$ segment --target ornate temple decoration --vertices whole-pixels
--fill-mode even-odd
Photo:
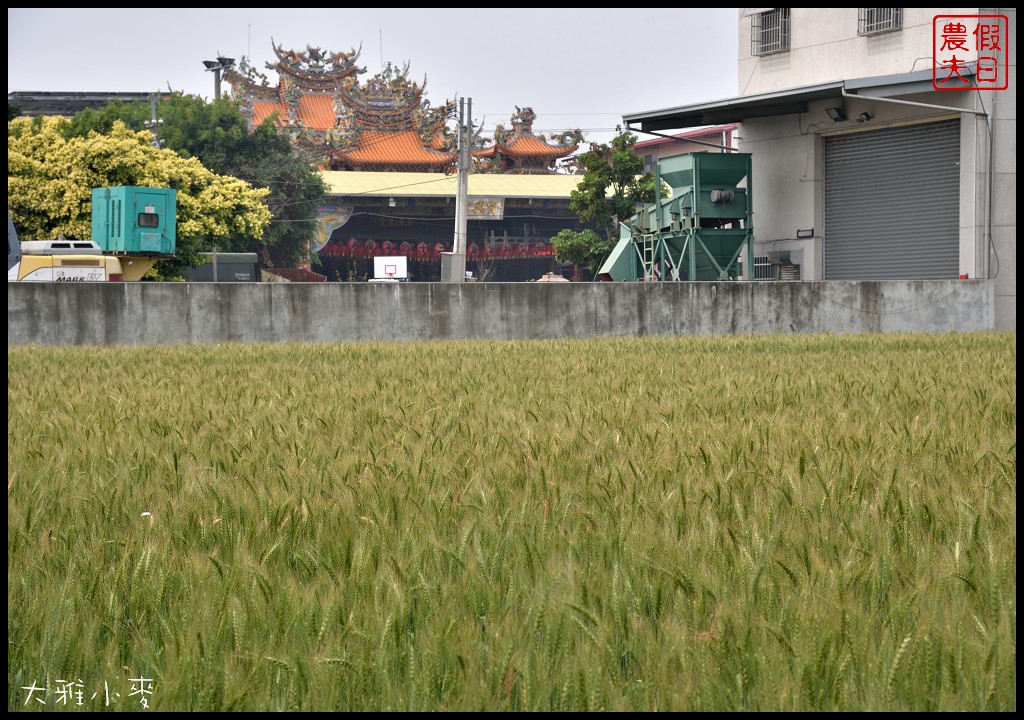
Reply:
[[[420,85],[410,80],[408,63],[400,68],[390,63],[364,83],[358,77],[367,71],[357,64],[361,50],[332,53],[310,45],[301,53],[272,44],[277,60],[264,66],[279,77],[276,84],[242,57],[237,66],[226,70],[223,79],[232,87],[232,97],[252,128],[272,117],[306,160],[323,170],[435,172],[453,172],[457,154],[455,133],[450,123],[455,117],[454,99],[434,108],[425,97],[426,77]],[[584,138],[578,129],[548,138],[533,133],[532,125],[537,116],[530,107],[516,108],[511,131],[498,124],[491,140],[476,131],[473,138],[474,172],[527,174],[556,172],[556,161],[574,153]]]
[[[276,63],[266,63],[266,69],[278,73],[277,85],[271,85],[267,75],[258,71],[243,56],[237,66],[226,71],[223,79],[232,87],[233,100],[253,127],[276,115],[276,124],[289,138],[302,155],[314,165],[325,167],[324,161],[336,147],[352,145],[351,128],[346,119],[346,107],[340,99],[339,92],[357,84],[359,74],[366,70],[356,64],[361,50],[331,53],[309,45],[304,53],[286,50],[275,44],[273,48],[277,59]]]
[[[329,168],[337,170],[397,170],[419,172],[442,172],[456,161],[455,135],[446,127],[454,112],[454,100],[434,109],[424,97],[426,79],[419,85],[408,78],[409,64],[400,69],[388,62],[381,71],[363,84],[355,84],[342,89],[340,98],[345,108],[346,125],[351,128],[352,141],[348,146],[336,148],[329,158]]]
[[[580,130],[567,131],[557,135],[550,141],[543,135],[534,135],[532,128],[536,115],[531,107],[520,108],[516,105],[516,112],[511,118],[512,130],[507,130],[502,124],[496,125],[493,145],[483,150],[475,151],[476,171],[521,174],[541,173],[545,174],[554,172],[556,161],[573,154],[584,139]]]

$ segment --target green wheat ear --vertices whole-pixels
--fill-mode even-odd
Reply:
[[[160,709],[521,710],[1013,710],[1015,537],[1015,335],[616,339],[576,342],[338,344],[105,349],[56,348],[28,353],[9,347],[9,706],[25,703],[21,685],[68,671],[115,679],[132,668],[162,678]],[[66,377],[56,404],[39,395],[38,377]]]

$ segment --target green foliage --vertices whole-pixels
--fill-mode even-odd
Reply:
[[[252,187],[240,179],[212,173],[195,158],[184,158],[170,150],[154,148],[150,131],[132,131],[120,120],[113,121],[107,134],[90,131],[83,137],[69,132],[69,120],[58,117],[17,118],[9,123],[8,164],[9,213],[24,239],[55,239],[59,233],[69,238],[91,238],[91,193],[94,188],[112,186],[170,187],[177,190],[177,243],[175,259],[158,262],[158,275],[163,278],[179,276],[183,268],[198,265],[200,253],[212,245],[240,235],[261,237],[272,217],[265,203],[269,190]]]
[[[308,259],[308,249],[317,239],[318,209],[327,195],[327,189],[318,171],[296,154],[287,138],[277,131],[270,120],[249,133],[247,121],[228,98],[208,103],[200,97],[172,94],[157,104],[157,115],[160,120],[159,135],[162,145],[184,157],[195,157],[214,173],[243,179],[255,187],[268,189],[267,203],[273,215],[272,221],[261,236],[238,234],[218,240],[218,249],[230,252],[257,252],[264,266],[291,267]],[[75,117],[72,128],[77,135],[90,130],[104,131],[116,118],[135,124],[148,122],[153,111],[147,102],[125,104],[114,103],[99,111],[87,111]]]
[[[83,683],[85,710],[139,710],[130,679],[152,679],[151,709],[162,711],[376,711],[1015,712],[1016,699],[1016,332],[994,333],[820,336],[790,335],[541,341],[8,348],[8,709],[27,710],[25,686],[47,686],[45,710],[64,710],[55,695],[58,678]],[[57,379],[56,393],[39,378]]]
[[[593,230],[587,229],[578,232],[568,229],[563,229],[554,237],[550,241],[558,261],[562,263],[568,263],[588,270],[595,275],[601,264],[611,249],[611,245]]]
[[[115,99],[100,108],[88,108],[74,115],[62,129],[62,134],[67,140],[76,137],[86,137],[92,132],[102,135],[111,134],[116,123],[120,122],[137,132],[148,129],[152,118],[151,104],[144,102],[126,102]]]
[[[637,204],[651,202],[655,199],[655,175],[644,171],[644,159],[635,151],[636,135],[620,130],[610,144],[595,143],[578,160],[584,177],[570,195],[570,207],[579,217],[581,221],[597,228],[605,234],[605,240],[601,240],[591,229],[578,233],[564,229],[551,241],[557,260],[588,268],[595,273],[618,238],[617,222],[633,216]]]
[[[9,121],[22,114],[22,109],[18,106],[12,105],[9,101],[8,106],[8,119]]]
[[[654,174],[644,172],[644,160],[635,150],[636,136],[628,131],[620,132],[607,144],[593,144],[587,152],[580,156],[580,165],[584,177],[570,196],[570,207],[584,222],[593,223],[605,230],[609,242],[618,238],[617,220],[624,220],[633,215],[637,204],[654,202]]]

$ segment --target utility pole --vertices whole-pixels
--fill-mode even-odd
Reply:
[[[163,121],[157,117],[157,102],[159,91],[150,96],[151,104],[151,121],[146,123],[146,127],[153,133],[153,138],[152,145],[157,148],[162,147],[163,143],[159,138],[159,128]]]
[[[465,278],[467,239],[467,224],[468,180],[471,164],[471,155],[472,99],[460,98],[458,138],[457,185],[455,229],[452,253],[442,253],[442,282],[463,282]]]

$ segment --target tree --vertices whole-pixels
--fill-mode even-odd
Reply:
[[[618,238],[617,222],[635,214],[637,204],[655,201],[655,175],[644,171],[644,159],[633,149],[638,137],[618,127],[618,133],[609,144],[594,143],[578,160],[584,176],[570,196],[570,207],[579,217],[581,221],[597,228],[599,232],[563,230],[550,240],[558,261],[587,268],[595,274]]]
[[[199,254],[209,246],[237,236],[262,237],[272,217],[265,201],[270,191],[253,187],[239,179],[215,174],[194,158],[184,158],[171,151],[154,147],[150,131],[133,131],[120,121],[114,121],[106,134],[90,131],[84,137],[70,134],[68,120],[60,117],[16,118],[9,122],[8,161],[8,209],[22,236],[34,239],[55,239],[59,233],[73,239],[91,239],[91,192],[96,187],[125,186],[171,187],[177,190],[177,220],[176,257],[158,262],[155,273],[164,280],[181,276],[182,270],[199,264]]]
[[[562,263],[568,263],[581,268],[587,268],[592,274],[596,273],[611,247],[598,233],[591,229],[585,229],[579,232],[568,229],[562,229],[551,241],[557,260]]]
[[[309,260],[309,248],[317,240],[319,209],[327,194],[326,185],[317,170],[296,154],[287,137],[277,131],[272,117],[250,132],[247,121],[228,98],[208,103],[201,98],[174,93],[157,104],[157,115],[160,122],[158,134],[163,146],[185,157],[196,157],[213,172],[245,180],[255,187],[268,189],[267,203],[273,215],[271,223],[261,238],[237,234],[220,242],[217,248],[227,251],[259,253],[263,266],[294,267],[297,263]],[[127,103],[114,102],[100,110],[85,110],[73,119],[71,129],[74,134],[83,135],[90,130],[106,131],[116,119],[141,127],[152,119],[152,106],[146,102]]]

